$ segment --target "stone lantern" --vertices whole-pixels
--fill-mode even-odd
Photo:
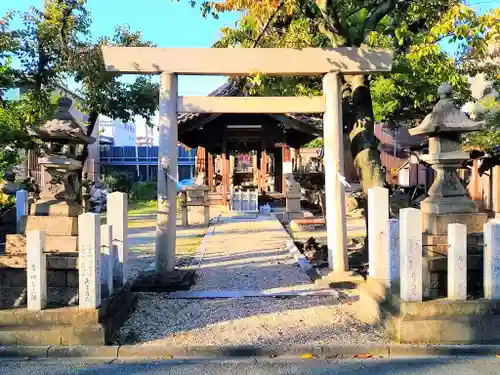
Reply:
[[[436,172],[434,181],[428,192],[428,197],[421,202],[422,220],[424,234],[441,237],[442,241],[447,233],[447,224],[452,223],[460,223],[468,226],[469,233],[480,232],[487,216],[477,212],[477,206],[467,195],[466,190],[458,178],[457,169],[461,167],[463,162],[469,159],[469,153],[461,151],[461,134],[481,130],[483,126],[482,122],[473,121],[451,101],[452,89],[450,85],[446,83],[441,86],[438,91],[440,99],[431,112],[425,118],[419,126],[409,131],[411,135],[425,135],[429,137],[429,153],[422,156],[422,160],[430,164]],[[424,243],[436,245],[433,241],[427,241],[424,236]]]
[[[39,162],[51,176],[51,180],[43,188],[38,201],[32,205],[31,212],[36,215],[64,216],[75,217],[81,213],[82,207],[77,201],[80,195],[81,188],[77,172],[82,169],[83,165],[76,157],[84,145],[92,144],[95,139],[86,135],[82,127],[78,124],[69,111],[72,104],[71,98],[63,97],[58,100],[59,109],[53,120],[47,121],[37,132],[29,132],[47,143],[44,157],[40,158]]]

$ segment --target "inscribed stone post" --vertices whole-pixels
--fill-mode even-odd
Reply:
[[[79,276],[79,307],[83,309],[95,309],[99,307],[101,302],[101,296],[100,259],[101,252],[100,221],[100,215],[93,213],[85,213],[78,217]]]
[[[128,280],[127,271],[128,249],[127,239],[128,231],[128,219],[127,194],[119,192],[115,192],[108,195],[107,208],[107,223],[112,226],[112,235],[113,245],[116,249],[117,259],[113,259],[114,267],[114,281],[118,286],[123,284]]]
[[[484,267],[484,295],[486,299],[500,300],[500,223],[496,221],[489,221],[484,226],[484,253],[483,257]]]
[[[20,233],[20,229],[21,218],[24,216],[28,215],[28,192],[24,190],[18,190],[16,193],[16,221],[17,233]]]
[[[448,293],[448,298],[452,300],[467,300],[467,226],[462,224],[455,223],[453,224],[448,224],[448,248],[447,263],[448,269],[447,273]]]
[[[396,286],[400,284],[400,227],[399,220],[395,219],[389,219],[388,233],[389,257],[390,286],[392,289]]]
[[[28,291],[27,302],[27,310],[39,311],[43,309],[47,306],[47,288],[46,265],[46,255],[44,254],[45,244],[45,232],[37,230],[26,232],[27,250],[27,287]]]
[[[112,234],[112,226],[106,224],[101,226],[101,264],[100,271],[101,281],[101,285],[104,285],[108,297],[113,293],[113,266],[114,268],[113,259],[114,261]]]
[[[421,214],[420,210],[412,208],[405,208],[400,210],[400,296],[403,301],[422,301],[422,245]]]
[[[375,187],[368,190],[368,232],[369,254],[369,273],[371,277],[381,282],[388,287],[390,286],[389,279],[389,246],[388,242],[389,212],[389,194],[387,189],[380,187]]]

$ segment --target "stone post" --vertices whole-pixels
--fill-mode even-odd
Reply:
[[[380,187],[375,187],[368,190],[368,232],[369,254],[369,275],[373,278],[379,281],[389,288],[390,284],[390,272],[389,268],[390,264],[389,243],[389,239],[388,235],[389,229],[389,194],[387,189]]]
[[[178,168],[177,155],[178,130],[177,121],[177,115],[178,79],[176,74],[168,73],[162,73],[160,79],[159,118],[159,156],[158,179],[158,208],[155,263],[155,268],[158,273],[165,273],[174,271],[175,267],[176,232],[176,182],[165,175],[176,176]]]
[[[180,194],[181,200],[180,198],[181,218],[182,225],[186,227],[189,225],[188,214],[188,203],[187,205],[188,199],[188,195],[187,190],[183,190]]]
[[[27,303],[27,310],[38,311],[44,309],[47,305],[47,289],[46,254],[44,253],[45,247],[45,232],[38,230],[28,231],[26,235],[27,251],[27,286],[28,290]]]
[[[403,301],[422,301],[422,244],[421,214],[420,210],[412,208],[400,209],[400,296]]]
[[[400,285],[400,227],[399,220],[393,219],[389,219],[389,224],[388,228],[389,232],[388,236],[389,252],[389,260],[390,282],[390,286],[393,291],[394,287]]]
[[[210,213],[209,194],[209,189],[208,187],[204,187],[203,193],[204,213],[204,221],[205,225],[208,225],[210,222]]]
[[[24,190],[19,190],[17,191],[16,192],[16,215],[17,233],[20,233],[21,228],[20,227],[22,217],[28,215],[28,192]]]
[[[497,221],[489,221],[484,226],[484,253],[483,257],[484,267],[484,297],[487,299],[500,300],[500,223]]]
[[[99,307],[101,303],[101,292],[100,261],[101,252],[100,215],[93,213],[86,213],[78,216],[78,222],[79,272],[79,307],[82,309],[95,309]]]
[[[447,267],[448,299],[455,300],[467,300],[467,226],[462,224],[455,223],[453,224],[448,224],[448,246]]]
[[[113,277],[114,263],[113,263],[115,255],[113,250],[115,249],[113,245],[112,234],[112,225],[101,225],[101,266],[100,270],[101,280],[101,285],[105,285],[105,289],[108,297],[113,293]]]
[[[127,282],[128,277],[127,272],[128,250],[127,236],[128,234],[128,199],[126,193],[119,192],[115,192],[108,195],[107,202],[107,223],[112,226],[112,235],[113,245],[115,248],[114,252],[117,258],[113,259],[114,269],[114,284],[121,285]]]
[[[241,211],[249,211],[250,209],[250,191],[248,190],[243,192],[242,191],[241,200]]]
[[[339,175],[344,175],[344,171],[342,105],[339,73],[331,73],[325,75],[323,82],[323,87],[326,103],[326,110],[324,116],[323,136],[324,142],[325,187],[326,203],[326,216],[327,236],[328,258],[330,268],[336,272],[343,273],[348,271],[347,240],[347,228],[345,210],[345,202],[344,187],[339,179]]]

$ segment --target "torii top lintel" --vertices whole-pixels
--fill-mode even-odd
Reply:
[[[329,72],[340,72],[344,74],[358,74],[363,73],[386,72],[391,70],[393,58],[392,52],[388,50],[348,47],[332,49],[310,48],[299,49],[283,48],[163,48],[141,47],[120,47],[104,46],[102,50],[106,69],[124,74],[158,74],[164,72],[188,75],[248,76],[259,72],[268,75],[295,75],[300,76],[325,74]]]

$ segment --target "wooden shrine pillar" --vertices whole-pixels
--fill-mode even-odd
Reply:
[[[479,185],[480,187],[479,164],[479,160],[474,160],[473,162],[473,166],[471,176],[471,190],[470,194],[473,201],[475,201],[478,208],[481,207],[482,203],[481,195]]]
[[[286,184],[286,180],[285,176],[288,174],[293,172],[292,169],[292,165],[290,148],[284,143],[282,145],[282,182],[283,192],[285,192],[287,187]]]
[[[212,153],[208,153],[207,162],[207,184],[209,188],[209,192],[213,192],[214,190],[213,182],[214,176],[214,162]]]
[[[267,192],[267,186],[268,164],[268,158],[266,149],[263,146],[261,153],[260,174],[260,178],[259,191]]]
[[[283,183],[283,162],[282,149],[280,146],[279,148],[275,148],[274,153],[274,161],[275,159],[274,168],[274,172],[275,188],[276,192],[284,193],[285,191]]]
[[[207,160],[206,155],[207,153],[205,148],[201,146],[197,147],[196,158],[195,180],[197,179],[200,173],[204,173],[205,177],[204,178],[205,182],[207,180],[206,165]]]
[[[227,150],[227,139],[224,137],[222,148],[221,160],[222,184],[222,190],[223,198],[222,196],[223,205],[227,205],[228,203],[228,198],[227,200],[228,195],[229,177],[229,168]]]

